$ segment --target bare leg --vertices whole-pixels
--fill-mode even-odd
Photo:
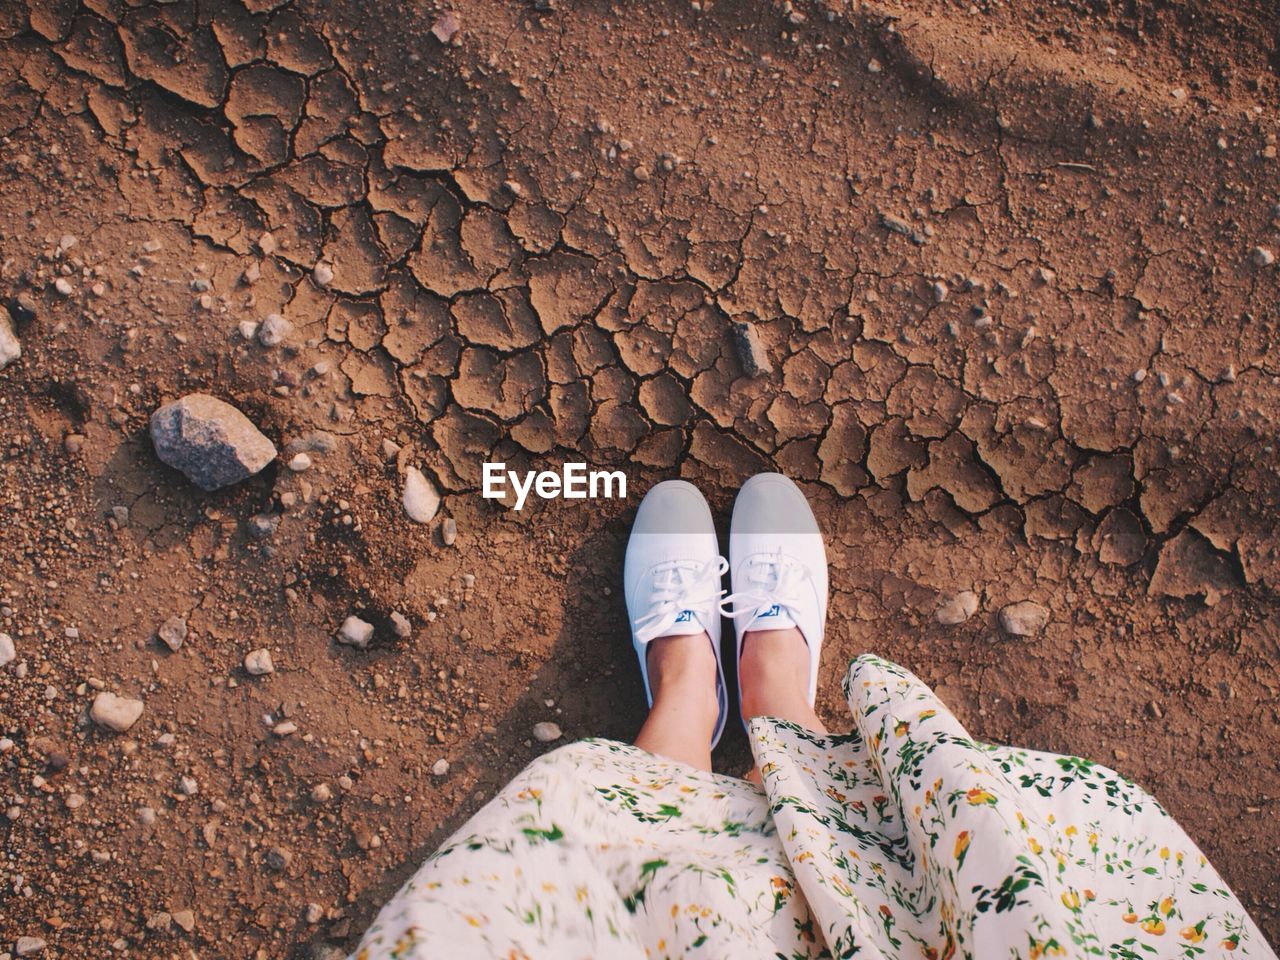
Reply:
[[[706,771],[711,769],[710,743],[719,710],[716,693],[716,661],[706,632],[691,636],[663,637],[650,642],[646,651],[651,686],[654,696],[653,706],[635,741],[636,746],[653,753],[683,762]]]
[[[825,734],[827,730],[808,702],[809,664],[809,648],[798,629],[750,631],[745,635],[739,669],[742,694],[742,716],[747,719],[759,716],[769,716],[794,722],[816,733]],[[760,784],[759,771],[753,768],[746,778]]]

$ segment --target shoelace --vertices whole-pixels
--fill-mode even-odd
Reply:
[[[691,610],[700,615],[704,625],[714,615],[718,615],[717,605],[724,592],[720,585],[722,575],[728,569],[728,562],[721,556],[704,564],[686,560],[676,560],[656,566],[652,574],[655,578],[651,604],[647,612],[633,622],[637,642],[644,643],[665,635],[676,622],[682,611]]]
[[[776,605],[785,609],[795,609],[802,604],[801,584],[811,576],[807,568],[779,550],[775,553],[758,555],[750,559],[747,572],[748,587],[721,599],[721,613],[736,621],[746,617],[754,617],[759,611]]]

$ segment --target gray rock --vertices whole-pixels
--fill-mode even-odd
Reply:
[[[112,517],[120,528],[128,527],[130,518],[130,512],[128,507],[123,505],[116,505],[111,508]]]
[[[337,436],[321,429],[308,432],[286,444],[283,455],[292,457],[296,453],[308,453],[324,455],[332,453],[337,447]]]
[[[196,923],[195,913],[189,909],[173,911],[172,916],[173,922],[185,932],[190,933],[194,930]]]
[[[979,606],[979,599],[973,591],[964,590],[951,596],[940,605],[935,612],[935,617],[938,623],[945,625],[955,625],[963,623],[970,619],[977,611]]]
[[[772,372],[772,365],[756,330],[754,324],[744,321],[734,321],[731,325],[732,339],[738,359],[745,375],[752,378]]]
[[[6,633],[0,633],[0,667],[6,666],[16,659],[16,646],[11,636]]]
[[[45,940],[38,937],[26,936],[21,936],[16,939],[15,946],[15,953],[17,957],[23,957],[34,956],[44,951],[47,945]]]
[[[151,437],[158,456],[165,463],[179,470],[203,490],[210,491],[239,482],[258,473],[276,458],[277,448],[243,413],[224,401],[206,394],[194,393],[164,405],[152,414],[150,426]]]
[[[1002,629],[1011,636],[1035,636],[1048,624],[1049,614],[1047,609],[1032,601],[1022,601],[1007,605],[1001,609],[999,616]]]
[[[277,346],[285,340],[292,333],[294,328],[292,323],[279,314],[273,313],[267,316],[258,327],[256,333],[258,340],[262,345],[270,348]]]
[[[16,360],[21,356],[21,345],[15,334],[8,310],[0,305],[0,371]]]
[[[260,676],[274,673],[274,665],[269,651],[265,649],[257,649],[247,654],[244,659],[243,664],[245,671],[252,676]]]
[[[96,696],[90,710],[90,717],[97,725],[114,732],[124,732],[131,728],[142,715],[144,708],[143,701],[119,696],[109,691],[103,691]]]
[[[395,633],[398,638],[403,640],[411,638],[412,632],[412,626],[409,620],[403,615],[397,611],[390,613],[390,619]]]
[[[182,647],[188,633],[188,627],[186,622],[183,618],[175,616],[167,619],[157,630],[158,637],[170,650],[176,652]]]
[[[443,777],[449,772],[450,764],[447,759],[441,758],[435,762],[431,770],[432,774],[437,777]]]
[[[346,618],[339,631],[336,638],[338,643],[352,646],[362,650],[368,648],[374,633],[373,625],[353,615]]]
[[[558,724],[550,721],[543,721],[534,725],[532,733],[535,739],[540,742],[547,743],[560,739],[563,735],[562,731]]]
[[[281,516],[272,514],[257,514],[250,518],[248,526],[251,533],[256,539],[267,539],[275,534],[281,522]]]
[[[318,262],[313,269],[312,278],[315,284],[322,289],[327,287],[334,280],[334,272],[331,266],[323,262]]]
[[[442,543],[446,546],[451,546],[456,542],[457,536],[457,526],[456,521],[452,518],[447,518],[442,522],[441,531],[441,535]]]
[[[415,522],[424,524],[430,522],[438,512],[441,502],[441,497],[434,485],[417,467],[408,467],[405,474],[403,497],[404,509],[409,518]]]

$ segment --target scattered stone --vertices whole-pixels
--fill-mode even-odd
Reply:
[[[298,731],[297,723],[287,720],[278,723],[273,726],[272,731],[273,735],[283,738],[290,736]]]
[[[123,505],[116,505],[111,508],[112,516],[117,525],[122,528],[128,527],[130,519],[130,512],[128,507]]]
[[[449,772],[450,764],[447,759],[441,758],[433,765],[431,772],[435,777],[443,777]]]
[[[166,911],[160,911],[148,918],[146,925],[148,929],[159,932],[167,932],[170,928],[172,924],[172,916]]]
[[[34,956],[44,951],[47,945],[45,940],[38,937],[26,936],[21,936],[16,939],[15,946],[15,955],[18,957]]]
[[[188,634],[188,626],[184,618],[174,616],[167,619],[157,630],[158,637],[171,651],[176,652],[181,648]]]
[[[437,19],[431,29],[432,34],[443,44],[449,44],[461,28],[461,21],[453,11],[449,11]]]
[[[313,430],[289,442],[284,449],[285,455],[291,456],[300,452],[304,453],[324,455],[330,454],[336,450],[338,441],[334,434],[321,430]]]
[[[313,902],[307,904],[303,914],[305,922],[311,925],[317,924],[323,917],[323,908],[318,904]]]
[[[942,303],[949,297],[949,289],[947,284],[941,281],[937,281],[932,286],[932,295],[935,303]]]
[[[1255,266],[1262,268],[1272,265],[1275,261],[1275,255],[1269,248],[1258,246],[1252,250],[1251,255],[1252,260]]]
[[[243,662],[244,669],[250,676],[261,676],[270,674],[274,672],[274,665],[269,651],[265,648],[253,650],[246,655]]]
[[[404,510],[410,519],[421,524],[429,523],[436,515],[441,503],[441,497],[435,486],[418,468],[410,466],[406,469],[404,482],[403,499]]]
[[[395,633],[398,638],[402,640],[406,640],[410,638],[412,634],[412,626],[409,620],[403,615],[396,610],[390,614],[390,619]]]
[[[268,850],[265,859],[266,864],[270,870],[279,872],[284,870],[288,867],[292,860],[292,853],[285,848],[278,846],[274,846]]]
[[[204,490],[211,491],[241,481],[261,471],[276,457],[276,447],[242,412],[224,401],[206,394],[194,393],[160,407],[151,417],[150,430],[156,453],[163,462],[179,470]]]
[[[152,826],[156,822],[157,816],[156,811],[151,806],[144,806],[137,809],[137,821],[143,826]]]
[[[258,333],[259,325],[256,321],[246,319],[239,322],[238,328],[239,332],[243,339],[250,341],[256,339]]]
[[[456,521],[452,518],[445,518],[441,526],[441,537],[442,541],[445,546],[451,546],[456,542],[457,536],[457,526]]]
[[[311,800],[316,803],[327,803],[332,797],[332,791],[328,784],[324,783],[320,783],[313,788],[310,794]]]
[[[907,237],[915,244],[922,245],[926,242],[927,236],[922,231],[918,230],[907,221],[892,214],[881,212],[880,219],[883,226],[889,230]]]
[[[879,60],[875,58],[871,58],[867,63],[866,68],[869,73],[878,74],[882,72],[883,67]]]
[[[6,633],[0,633],[0,667],[4,667],[15,660],[17,655],[15,643],[10,635]]]
[[[312,459],[306,452],[301,452],[294,455],[288,462],[288,468],[293,472],[297,473],[304,472],[311,468],[312,464]]]
[[[771,373],[773,368],[753,323],[745,321],[734,321],[731,325],[732,339],[740,365],[745,375],[752,378]]]
[[[9,312],[6,308],[0,305],[0,371],[16,360],[21,356],[21,345],[15,334]]]
[[[293,331],[294,325],[280,314],[272,313],[267,316],[257,328],[256,334],[259,342],[264,346],[270,348],[277,346],[289,337]]]
[[[346,952],[330,943],[318,942],[311,945],[309,952],[309,960],[345,960],[346,956]]]
[[[1147,703],[1146,710],[1149,716],[1154,719],[1160,719],[1164,717],[1164,712],[1158,701],[1152,700]]]
[[[272,514],[257,514],[249,519],[249,530],[254,537],[260,539],[267,539],[275,534],[281,522],[281,516]]]
[[[90,718],[99,726],[114,732],[125,732],[133,726],[143,713],[144,703],[140,700],[122,697],[108,691],[103,691],[96,696],[90,709]]]
[[[334,280],[334,272],[331,266],[323,262],[318,262],[313,269],[312,278],[314,283],[322,289],[327,287]]]
[[[561,728],[555,722],[547,721],[543,721],[534,725],[532,733],[536,740],[543,743],[548,743],[560,739],[563,735]]]
[[[173,911],[172,916],[173,922],[186,933],[192,933],[196,924],[196,919],[193,911],[188,909]]]
[[[1049,613],[1047,609],[1032,601],[1021,601],[1004,606],[1001,610],[999,616],[1002,629],[1011,636],[1035,636],[1048,624]]]
[[[74,293],[74,289],[70,282],[65,277],[59,277],[54,284],[54,289],[60,296],[69,297]]]
[[[977,611],[979,606],[979,598],[973,591],[965,590],[951,596],[939,606],[935,613],[935,617],[938,623],[949,626],[963,623],[970,619]]]
[[[374,626],[356,616],[352,615],[346,618],[339,631],[336,638],[338,643],[352,646],[362,650],[367,649],[374,633]]]
[[[243,284],[247,286],[251,286],[257,282],[261,277],[261,267],[259,261],[254,261],[247,266],[242,273],[241,278]]]
[[[178,788],[181,793],[186,796],[195,796],[198,792],[198,783],[193,777],[185,775],[179,778],[178,784]]]

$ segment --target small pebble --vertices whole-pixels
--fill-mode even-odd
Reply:
[[[300,452],[293,456],[289,461],[288,466],[291,471],[300,473],[310,469],[312,465],[312,459],[306,452]]]
[[[327,263],[319,262],[313,269],[312,276],[314,283],[321,288],[325,288],[331,283],[334,278],[334,271]]]
[[[144,707],[143,701],[120,696],[108,691],[103,691],[96,696],[90,710],[90,718],[99,726],[115,732],[125,732],[136,723],[143,713]]]
[[[178,788],[181,793],[187,796],[195,796],[198,792],[198,782],[192,777],[184,775],[179,778],[178,784]]]
[[[276,846],[268,850],[265,859],[266,864],[271,870],[279,872],[284,870],[288,867],[292,860],[292,853],[283,847]]]
[[[245,671],[252,676],[260,676],[274,673],[274,665],[269,651],[265,648],[253,650],[245,656],[243,663]]]
[[[442,522],[441,531],[441,535],[442,541],[445,546],[451,546],[456,542],[457,536],[457,526],[456,521],[452,518],[447,518]]]
[[[953,595],[940,605],[934,614],[938,623],[945,625],[955,625],[963,623],[970,619],[977,611],[979,604],[979,599],[974,592],[966,590]]]
[[[433,483],[417,468],[411,466],[406,469],[403,492],[403,505],[406,515],[416,523],[429,523],[435,516],[440,508],[441,496]]]
[[[0,633],[0,667],[5,666],[12,662],[16,659],[16,646],[11,636],[6,633]]]
[[[144,826],[152,826],[156,821],[157,815],[155,809],[149,806],[144,806],[137,809],[137,818],[139,823]]]
[[[73,294],[74,288],[66,278],[60,277],[55,281],[54,286],[57,293],[64,297],[68,297]]]
[[[241,320],[238,326],[239,332],[243,339],[250,341],[256,339],[260,325],[256,321],[248,320]]]
[[[338,643],[352,646],[362,650],[368,647],[374,633],[373,625],[353,615],[346,618],[339,631],[336,638]]]
[[[46,949],[46,941],[38,937],[28,936],[19,936],[15,942],[15,955],[18,957],[25,957],[38,955]]]
[[[305,922],[311,925],[317,924],[323,917],[324,912],[320,904],[312,903],[308,903],[304,911],[304,918]]]
[[[281,315],[273,312],[267,316],[257,328],[257,340],[264,346],[269,348],[277,346],[285,340],[293,331],[293,324]]]
[[[1254,265],[1260,267],[1266,267],[1272,265],[1275,261],[1275,256],[1271,250],[1265,247],[1257,246],[1252,251],[1251,255]]]
[[[287,737],[297,732],[298,728],[295,722],[286,720],[276,724],[272,729],[272,733],[278,737]]]
[[[1048,624],[1049,614],[1047,609],[1032,601],[1022,601],[1007,605],[1001,609],[999,616],[1001,626],[1005,632],[1012,636],[1035,636]]]
[[[324,783],[320,783],[313,788],[310,794],[311,800],[316,803],[324,803],[329,801],[332,797],[332,791],[328,784]]]
[[[450,768],[450,764],[447,759],[441,758],[435,762],[431,771],[434,776],[438,777],[442,777],[446,775]]]
[[[393,611],[389,618],[392,624],[393,630],[397,637],[402,640],[406,640],[410,638],[412,634],[412,626],[409,620],[398,611]]]
[[[558,724],[550,721],[543,721],[534,725],[532,732],[535,739],[540,742],[547,743],[560,739],[563,735],[562,731]]]
[[[188,627],[186,621],[180,617],[174,616],[167,619],[157,630],[158,637],[171,651],[176,652],[181,648],[188,634]]]

